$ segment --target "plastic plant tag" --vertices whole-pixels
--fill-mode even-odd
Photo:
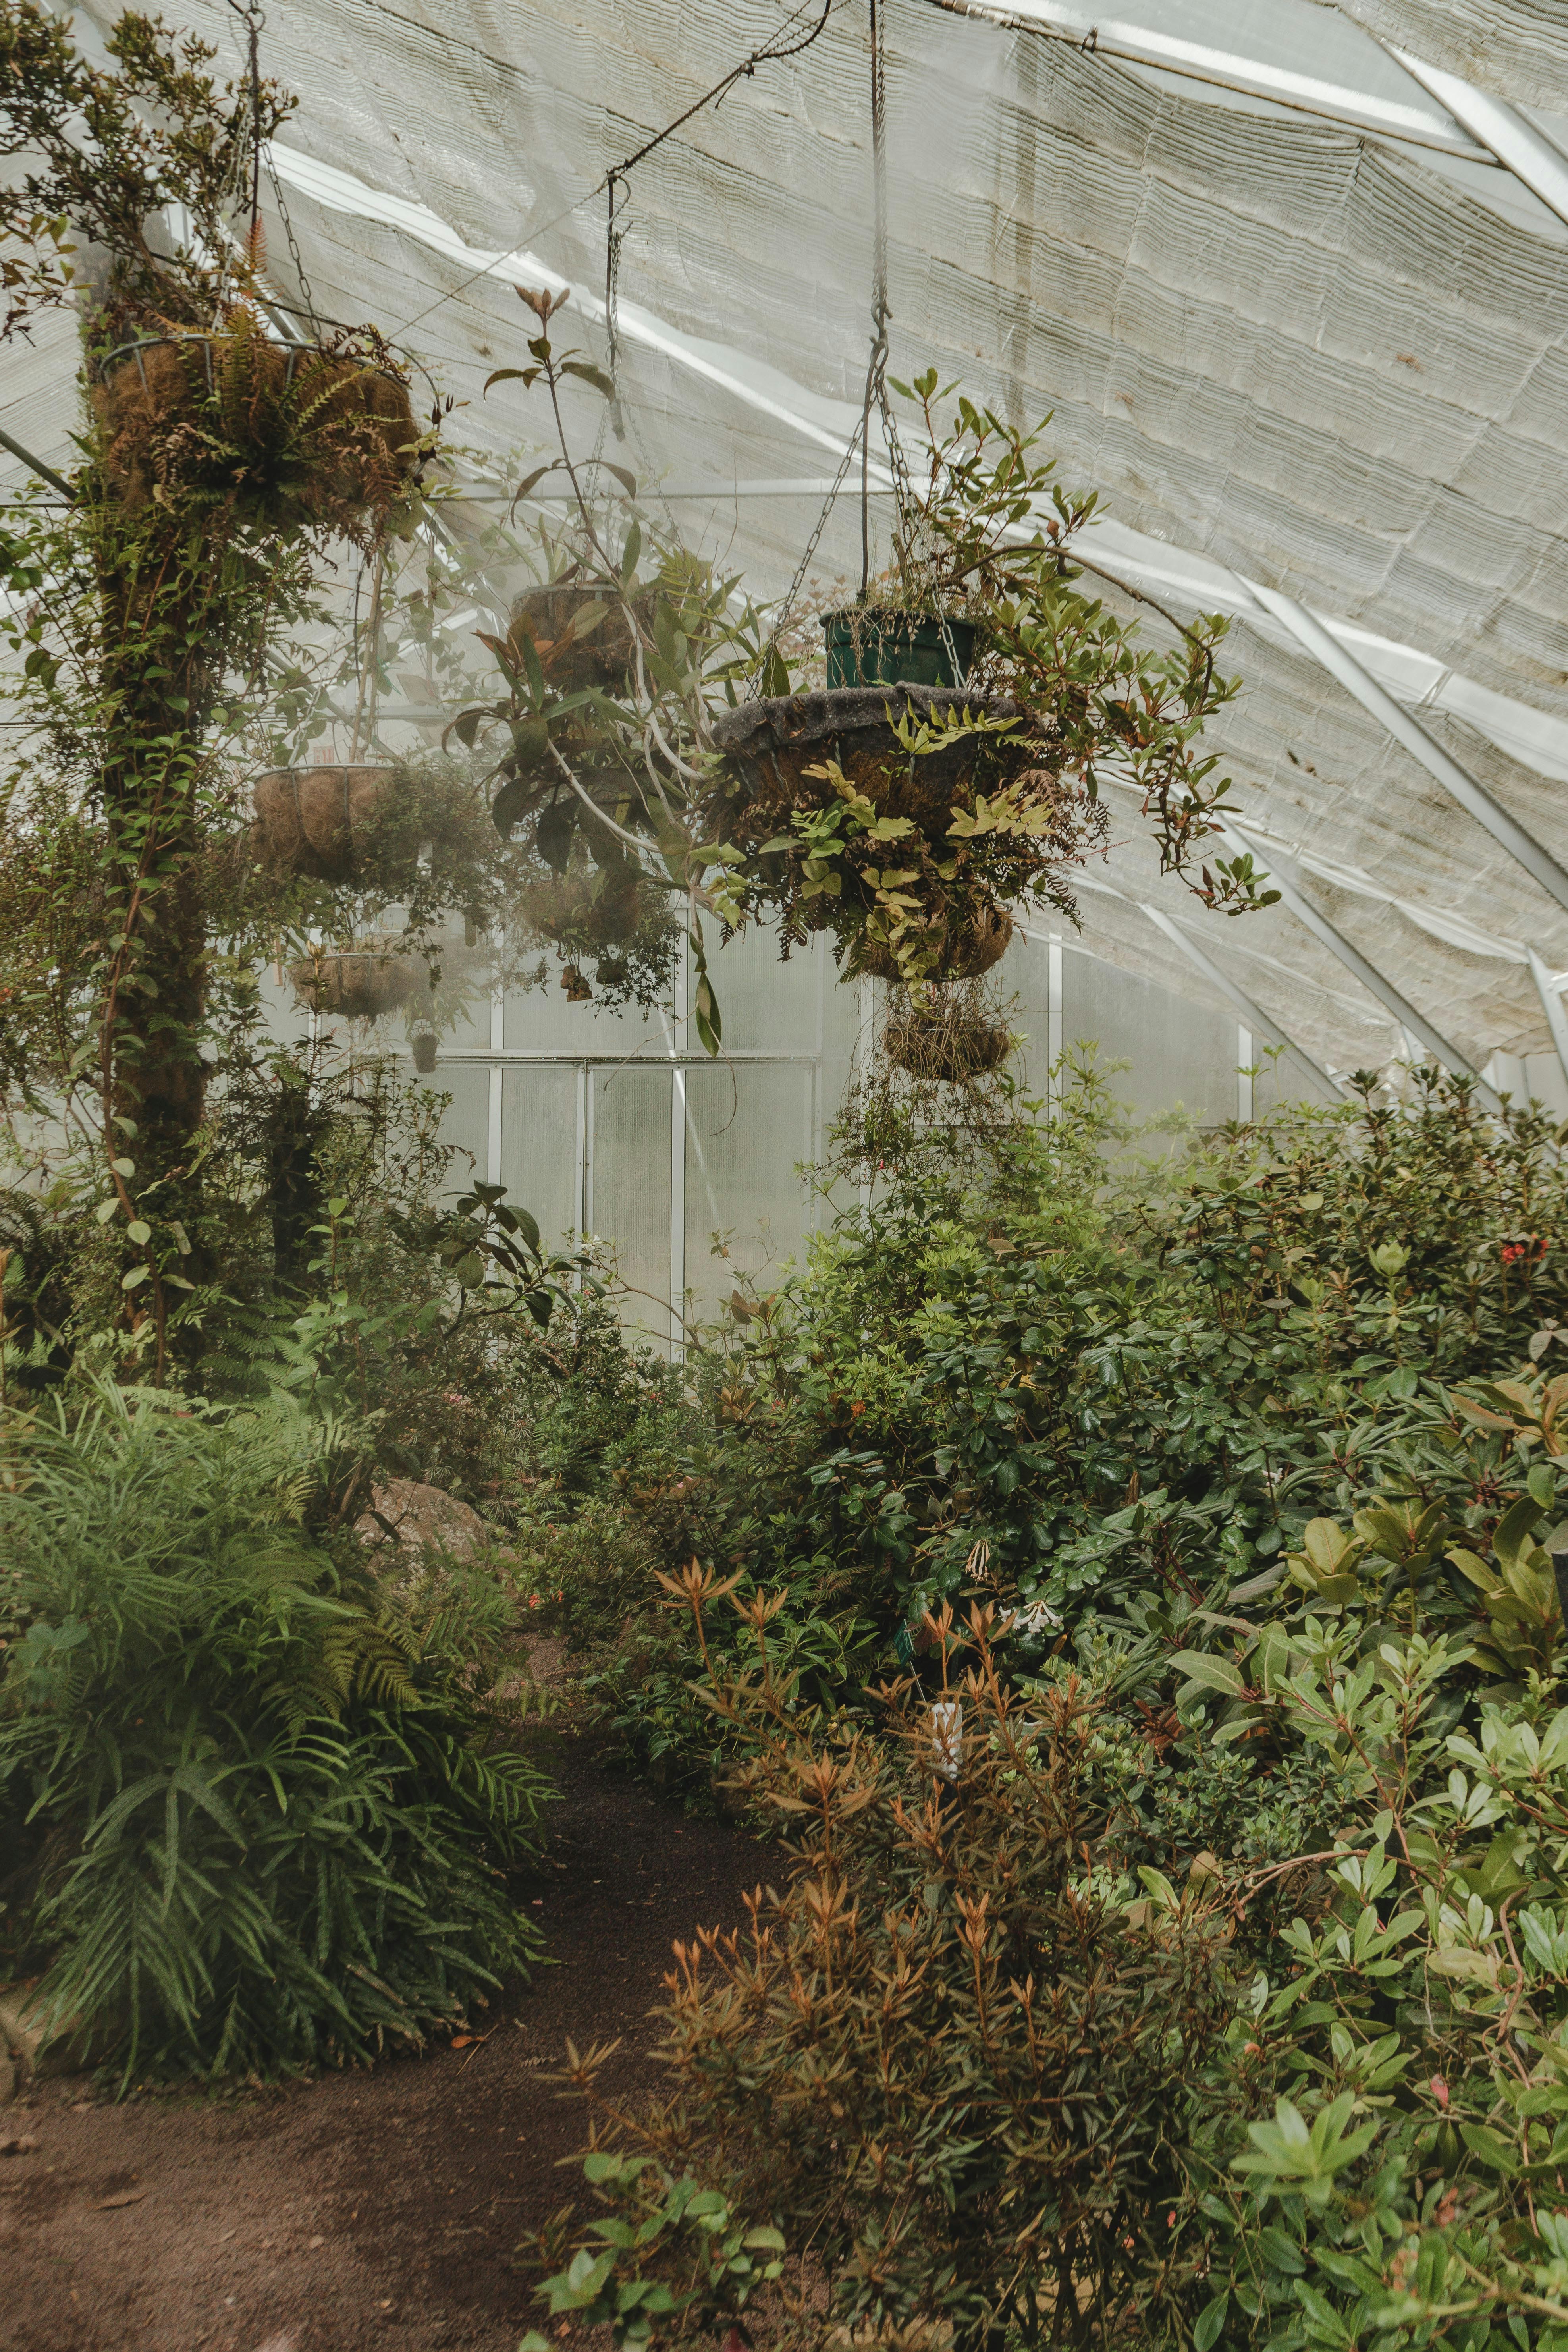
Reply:
[[[914,1652],[912,1633],[908,1624],[900,1624],[896,1633],[893,1644],[896,1660],[902,1665],[908,1665],[912,1663]]]
[[[934,1772],[952,1783],[958,1780],[962,1754],[963,1708],[961,1700],[950,1699],[933,1703],[931,1713],[931,1757]]]

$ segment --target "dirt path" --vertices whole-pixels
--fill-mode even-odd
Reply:
[[[589,1740],[567,1728],[556,1761],[564,1801],[551,1811],[552,1861],[532,1886],[555,1965],[493,2004],[482,2044],[223,2104],[185,2096],[88,2105],[89,2083],[43,2084],[31,2106],[4,2109],[5,2126],[37,2137],[35,2151],[0,2158],[0,2347],[6,2352],[511,2352],[541,2311],[507,2259],[518,2238],[580,2189],[580,2175],[553,2166],[582,2141],[581,2112],[540,2078],[559,2063],[563,2042],[626,2038],[605,2080],[623,2093],[658,2085],[648,2019],[674,1938],[702,1924],[740,1919],[740,1895],[760,1876],[758,1849],[722,1823],[689,1819],[596,1761]]]

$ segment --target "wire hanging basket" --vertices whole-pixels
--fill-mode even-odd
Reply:
[[[368,942],[346,951],[318,950],[288,968],[296,993],[314,1013],[373,1021],[396,1010],[429,983],[426,960],[382,944]]]
[[[346,763],[272,770],[258,776],[252,789],[251,846],[258,862],[273,871],[341,886],[356,880],[368,842],[389,803],[398,773],[390,763]]]
[[[97,362],[91,395],[100,429],[104,476],[117,497],[132,510],[174,489],[231,508],[242,520],[276,527],[344,526],[356,511],[385,512],[405,494],[420,459],[420,444],[406,384],[396,369],[352,348],[277,342],[247,310],[221,328],[146,335],[114,348]]]

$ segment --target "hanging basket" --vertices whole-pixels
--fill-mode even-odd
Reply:
[[[998,907],[985,906],[956,933],[945,920],[931,925],[927,934],[931,942],[932,965],[947,982],[978,978],[996,965],[1013,939],[1014,927],[1010,917]],[[890,949],[863,936],[847,975],[899,982],[905,976]]]
[[[1013,928],[981,874],[955,877],[948,834],[956,808],[971,806],[977,793],[994,794],[1042,757],[1037,735],[969,733],[918,755],[904,749],[894,730],[899,721],[938,721],[947,715],[1018,719],[1018,705],[1004,698],[979,698],[952,689],[902,686],[837,689],[742,705],[720,715],[712,732],[726,770],[709,818],[712,837],[731,841],[749,862],[757,902],[777,904],[788,936],[831,929],[846,976],[953,979],[989,970],[1005,950]],[[838,794],[824,772],[829,761],[879,815],[907,821],[889,856],[909,871],[895,952],[851,862],[841,864],[831,889],[804,892],[799,862],[789,846],[796,814],[833,807]]]
[[[314,1013],[372,1021],[395,1010],[428,983],[428,969],[423,958],[368,944],[364,948],[341,952],[320,951],[289,966],[289,976],[298,995]]]
[[[252,849],[258,861],[272,870],[336,885],[355,880],[362,853],[390,796],[398,772],[387,765],[347,764],[275,770],[259,776],[253,789]]]
[[[888,607],[853,605],[823,615],[829,689],[905,683],[948,689],[961,688],[972,667],[978,629],[972,622]]]
[[[103,359],[92,396],[102,436],[104,473],[128,509],[173,493],[230,507],[241,520],[278,528],[352,528],[355,515],[384,511],[401,498],[418,462],[419,440],[405,384],[390,368],[321,346],[276,344],[247,316],[231,331],[167,333],[121,346]]]
[[[961,986],[930,988],[904,1003],[889,1021],[883,1032],[882,1045],[888,1059],[918,1081],[957,1083],[994,1071],[1005,1060],[1011,1042],[1007,1028],[991,1018],[974,989]]]
[[[536,935],[558,946],[615,947],[633,940],[650,911],[646,892],[635,875],[624,877],[615,871],[594,874],[576,871],[530,884],[520,896],[520,913]]]
[[[900,685],[895,688],[847,688],[746,703],[719,714],[711,736],[728,771],[726,835],[745,850],[785,830],[795,811],[822,805],[826,787],[806,771],[835,760],[847,779],[884,814],[909,817],[929,839],[942,836],[956,797],[973,784],[998,785],[1038,751],[1022,740],[997,735],[972,735],[913,759],[903,751],[891,722],[966,712],[994,718],[1019,718],[1019,705],[1005,698],[980,698],[954,689]]]
[[[438,1041],[437,1032],[429,1029],[416,1029],[410,1039],[413,1066],[416,1073],[422,1076],[431,1075],[437,1067]]]
[[[515,599],[510,611],[513,635],[520,630],[531,640],[547,683],[557,691],[569,692],[596,688],[610,693],[624,693],[634,681],[636,662],[636,636],[626,602],[618,590],[605,584],[568,582],[525,591]],[[650,593],[631,599],[631,608],[645,627],[650,625],[654,601]]]

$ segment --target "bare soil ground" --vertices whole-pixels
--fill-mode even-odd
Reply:
[[[35,2137],[31,2152],[0,2158],[0,2346],[4,2352],[511,2352],[542,2310],[508,2259],[520,2237],[582,2188],[576,2168],[555,2168],[583,2140],[582,2109],[543,2078],[562,2063],[563,2045],[626,2037],[604,2080],[622,2096],[661,2089],[652,2021],[673,1941],[701,1925],[739,1922],[742,1895],[763,1874],[759,1848],[722,1822],[689,1818],[605,1766],[569,1717],[550,1747],[564,1801],[550,1810],[550,1856],[525,1893],[546,1929],[551,1965],[491,2004],[481,2042],[356,2074],[221,2100],[183,2093],[109,2104],[86,2078],[38,2085],[31,2105],[0,2109],[5,2130]]]

